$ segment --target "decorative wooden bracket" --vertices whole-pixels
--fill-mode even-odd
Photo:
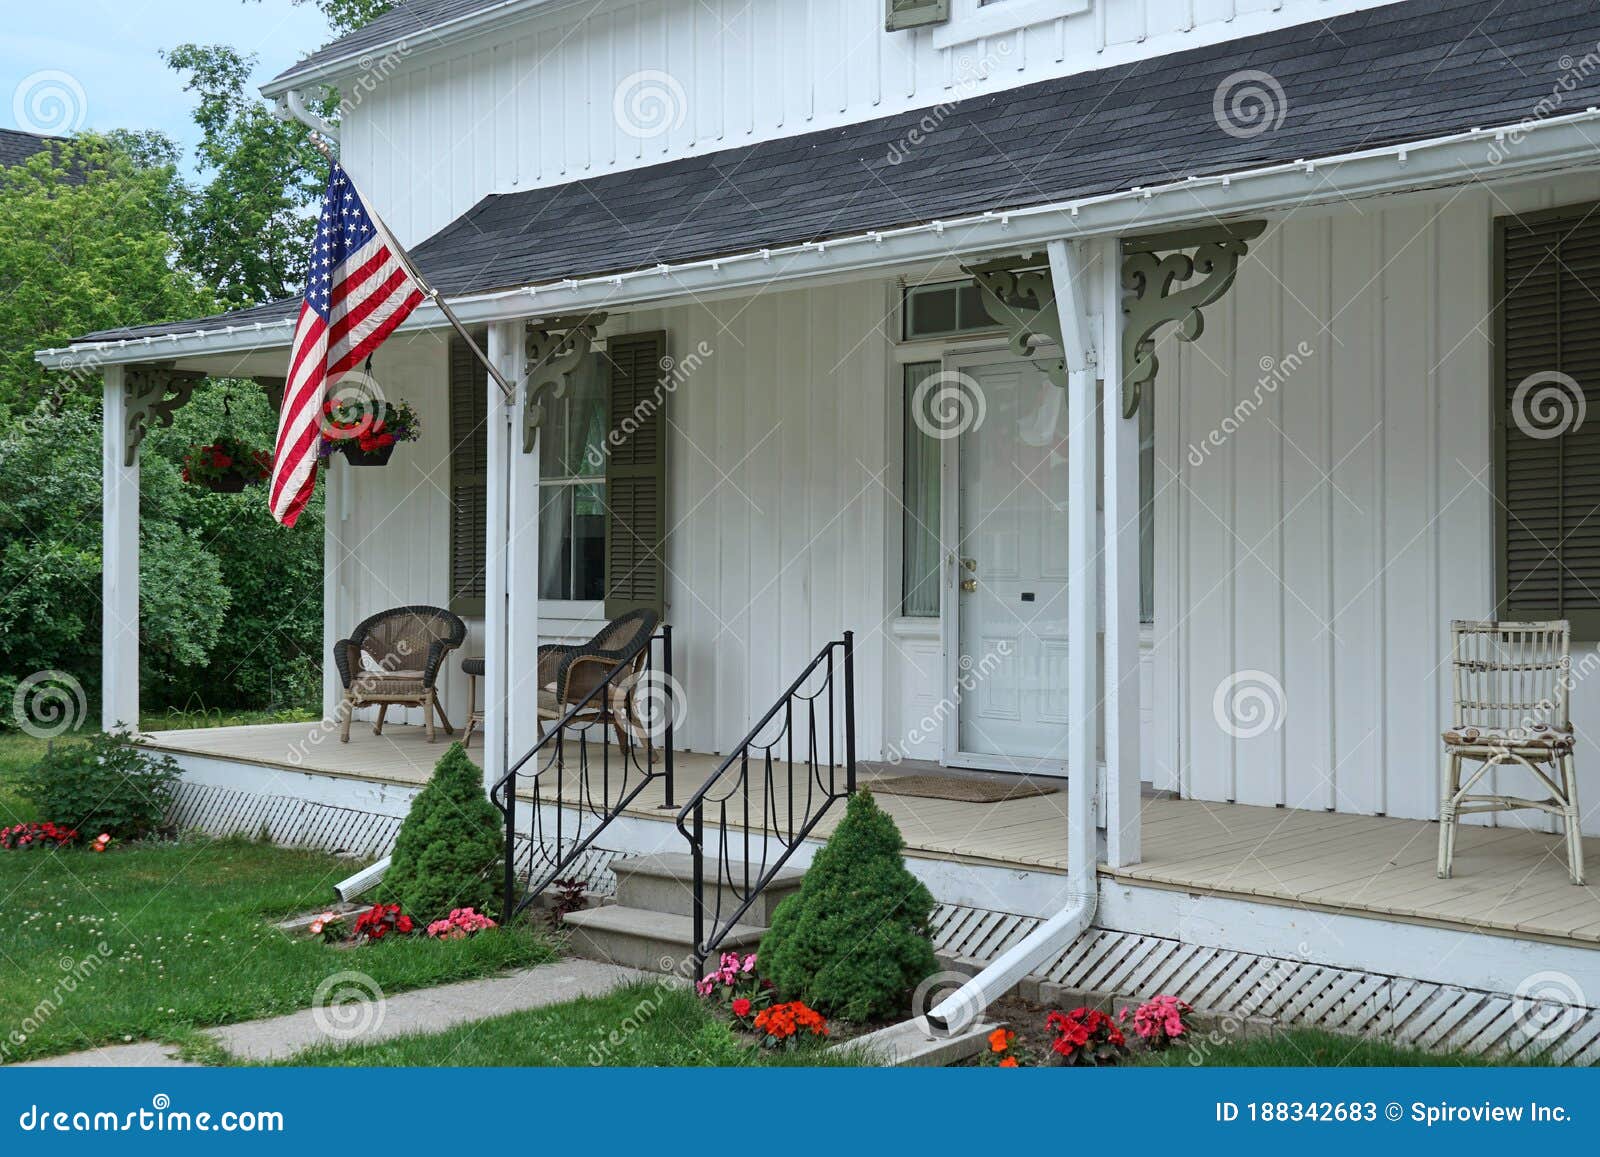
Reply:
[[[572,374],[589,354],[599,326],[605,322],[606,314],[596,314],[586,318],[556,318],[529,328],[525,340],[527,370],[524,385],[524,412],[523,453],[533,453],[537,433],[545,418],[546,400],[564,397]]]
[[[1124,240],[1121,278],[1125,294],[1122,305],[1123,413],[1129,419],[1138,412],[1142,389],[1155,379],[1159,366],[1154,347],[1157,330],[1169,323],[1178,324],[1177,338],[1193,342],[1204,332],[1204,309],[1219,300],[1230,288],[1250,242],[1263,233],[1267,222],[1256,221]],[[1177,289],[1175,283],[1187,283],[1199,274],[1204,279]]]
[[[281,412],[283,399],[287,384],[287,379],[283,377],[265,377],[257,375],[254,380],[263,389],[275,415]]]
[[[140,445],[153,425],[170,426],[178,409],[189,401],[195,387],[209,377],[204,372],[175,370],[168,365],[128,366],[124,376],[124,388],[127,405],[124,466],[131,467],[137,462]]]
[[[1048,265],[1038,258],[1000,259],[967,268],[982,296],[988,313],[1009,332],[1009,346],[1018,356],[1032,357],[1035,346],[1045,339],[1053,341],[1057,350],[1064,349],[1051,274]],[[1044,363],[1044,371],[1051,381],[1065,390],[1067,386],[1067,374],[1064,357],[1054,357]]]

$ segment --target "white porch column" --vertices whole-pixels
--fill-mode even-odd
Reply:
[[[103,375],[102,708],[102,728],[107,731],[137,728],[139,721],[139,515],[140,469],[136,455],[131,465],[126,464],[129,404],[125,387],[126,371],[123,366],[108,366]]]
[[[1110,238],[1098,243],[1097,280],[1100,306],[1099,371],[1102,382],[1104,469],[1105,571],[1104,678],[1107,862],[1112,868],[1134,864],[1141,860],[1140,645],[1139,607],[1140,601],[1139,420],[1122,416],[1121,387],[1122,292],[1120,239]]]
[[[492,787],[512,763],[526,753],[537,739],[538,559],[539,450],[522,454],[522,383],[525,367],[525,325],[521,321],[492,324],[488,331],[487,355],[509,382],[519,386],[518,398],[507,401],[497,383],[485,374],[488,403],[487,565],[485,610],[484,761],[486,782]]]
[[[526,370],[526,326],[519,323],[509,327],[505,358],[496,362],[508,380],[519,387],[509,435],[511,452],[509,465],[507,598],[508,728],[508,759],[514,761],[530,750],[538,740],[538,698],[537,657],[540,640],[539,605],[539,534],[541,433],[530,452],[523,452],[523,425],[527,391],[521,387]]]
[[[1096,384],[1092,339],[1084,300],[1089,287],[1075,243],[1056,239],[1048,244],[1053,289],[1061,328],[1068,379],[1068,640],[1068,824],[1072,843],[1095,839],[1094,799],[1098,776],[1097,727],[1100,703],[1099,680],[1098,514],[1096,496],[1098,478]],[[1075,871],[1093,877],[1097,848],[1069,846],[1069,861]],[[1074,879],[1075,886],[1092,893],[1089,879]]]
[[[483,762],[486,787],[490,789],[504,776],[507,766],[509,711],[508,674],[509,487],[512,452],[512,422],[515,403],[506,399],[495,380],[485,372],[483,380],[487,395],[487,422],[486,549],[483,708]],[[508,322],[489,326],[486,353],[504,371],[519,344],[519,327]]]

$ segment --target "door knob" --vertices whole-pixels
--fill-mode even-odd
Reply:
[[[965,593],[974,593],[978,588],[978,583],[976,579],[965,579],[960,584],[961,591]]]
[[[975,558],[962,558],[961,561],[963,567],[970,572],[976,573],[978,569],[978,560]]]

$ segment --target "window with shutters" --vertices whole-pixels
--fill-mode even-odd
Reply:
[[[449,349],[450,469],[450,608],[458,614],[480,616],[484,610],[486,562],[487,460],[487,398],[485,374],[467,343],[458,337],[452,339]]]
[[[1497,303],[1494,389],[1497,445],[1500,617],[1514,620],[1571,619],[1576,637],[1600,640],[1600,422],[1586,416],[1586,397],[1600,390],[1600,204],[1501,219],[1496,230]]]
[[[605,597],[606,491],[606,445],[608,430],[607,365],[604,354],[595,354],[574,371],[565,396],[545,402],[546,419],[540,433],[540,507],[539,596],[546,600],[599,601]]]
[[[609,517],[606,542],[606,613],[609,618],[640,607],[664,612],[665,572],[663,557],[665,528],[666,408],[670,392],[668,349],[664,331],[609,338],[606,353],[611,429],[606,442],[605,482]]]

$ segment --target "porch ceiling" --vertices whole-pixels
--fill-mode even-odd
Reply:
[[[863,123],[544,188],[489,197],[413,251],[419,265],[439,289],[450,296],[475,295],[855,236],[991,211],[1021,209],[1435,138],[1493,125],[1517,125],[1562,93],[1553,117],[1600,103],[1600,70],[1570,68],[1600,41],[1600,10],[1586,0],[1566,0],[1514,8],[1496,0],[1405,0],[1345,16]],[[289,300],[236,315],[94,333],[81,342],[141,340],[233,326],[282,328],[299,304]],[[1229,119],[1227,96],[1248,102],[1251,83],[1267,103],[1254,107],[1264,124]]]

